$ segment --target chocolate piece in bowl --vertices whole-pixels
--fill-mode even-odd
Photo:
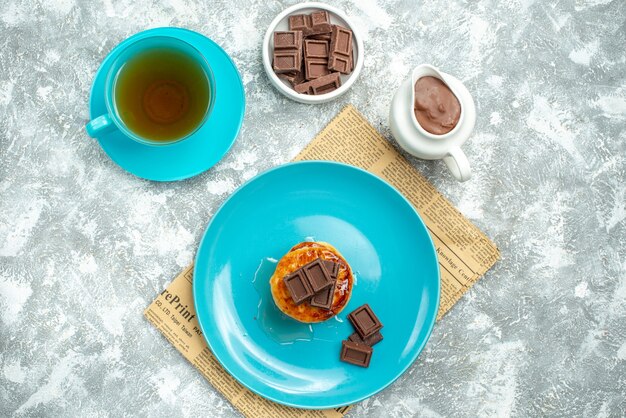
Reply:
[[[340,360],[348,363],[367,368],[370,363],[373,351],[372,348],[364,344],[360,344],[352,341],[344,340],[342,343],[342,347],[340,355]]]
[[[310,14],[310,27],[304,28],[303,31],[304,36],[309,36],[323,34],[327,34],[331,32],[332,28],[330,21],[330,16],[328,12],[324,10],[319,10]]]
[[[303,31],[303,35],[306,37],[323,34],[330,34],[332,29],[332,25],[328,24],[323,24],[321,25],[315,26],[310,28]]]
[[[383,326],[383,325],[374,313],[370,306],[368,304],[364,304],[349,314],[348,318],[362,339],[364,339],[379,331]]]
[[[298,31],[282,31],[278,32],[274,32],[274,49],[285,50],[300,50],[302,47],[302,32]]]
[[[331,27],[330,16],[327,10],[319,10],[310,14],[311,20],[311,28],[315,28],[317,30],[328,28],[328,30],[323,32],[330,32]],[[329,26],[322,26],[327,25]]]
[[[329,55],[329,41],[310,39],[304,39],[304,58],[321,58],[328,59]]]
[[[325,41],[305,39],[304,44],[304,63],[305,79],[310,80],[318,78],[329,74],[328,63],[329,43]]]
[[[313,12],[309,15],[302,14],[289,16],[289,29],[292,31],[302,31],[305,37],[322,34],[328,34],[331,32],[332,26],[330,22],[330,17],[328,12],[320,9],[319,11]]]
[[[278,73],[277,76],[282,79],[285,80],[290,83],[290,84],[293,88],[295,85],[303,83],[305,80],[304,76],[304,72],[302,71],[297,72],[293,71],[293,72],[282,73]]]
[[[351,73],[354,69],[354,50],[352,50],[350,64],[350,71]]]
[[[299,93],[304,94],[318,95],[328,93],[337,89],[341,86],[341,80],[338,72],[334,72],[329,74],[304,83],[299,84],[294,86],[294,90]]]
[[[299,53],[296,51],[286,51],[274,50],[273,69],[277,74],[282,73],[298,72],[301,71],[301,59]]]
[[[307,277],[302,269],[299,269],[283,278],[287,289],[294,303],[298,305],[309,299],[314,293]]]
[[[329,58],[329,69],[335,71],[347,74],[352,71],[352,49],[352,31],[338,25],[333,25],[331,35]]]
[[[302,32],[298,31],[281,31],[279,32],[274,32],[274,43],[273,66],[274,70],[277,74],[282,73],[299,72],[303,69],[301,68],[303,43]]]
[[[319,10],[314,12],[310,13],[312,27],[316,27],[323,24],[329,24],[330,26],[330,16],[327,10]]]
[[[311,20],[311,16],[306,14],[300,14],[294,15],[289,16],[289,31],[304,31],[312,26]]]
[[[311,35],[307,37],[307,39],[320,40],[330,41],[331,37],[331,34],[329,33],[322,33],[324,34]]]
[[[365,339],[361,338],[357,331],[355,332],[349,336],[347,340],[358,343],[365,344],[371,347],[372,346],[383,340],[383,335],[379,332],[377,332],[365,338]]]
[[[328,68],[328,60],[319,58],[312,58],[310,59],[305,59],[305,79],[310,81],[330,74],[330,70]]]

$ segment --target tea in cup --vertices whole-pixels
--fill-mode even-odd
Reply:
[[[207,118],[214,100],[215,88],[212,71],[206,60],[196,48],[184,41],[171,36],[151,36],[137,40],[129,45],[116,56],[107,75],[105,86],[105,101],[108,113],[95,118],[87,124],[86,128],[89,135],[95,137],[114,127],[120,130],[128,137],[138,142],[148,145],[167,145],[175,143],[191,136],[201,127]]]

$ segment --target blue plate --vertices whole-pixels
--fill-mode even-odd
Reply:
[[[214,354],[228,372],[249,389],[273,401],[294,407],[322,409],[355,403],[380,391],[401,375],[415,360],[429,338],[437,314],[440,290],[438,265],[433,243],[419,215],[400,193],[381,179],[361,169],[337,163],[316,161],[287,164],[262,173],[239,188],[222,206],[210,222],[202,240],[196,260],[193,285],[197,316],[206,340]],[[291,247],[308,238],[331,243],[344,255],[357,277],[350,302],[337,318],[313,325],[301,324],[278,312],[271,298],[268,281],[273,271],[273,261],[283,256]],[[366,369],[338,361],[341,344],[354,330],[346,319],[348,312],[368,302],[384,324],[384,340],[375,346],[370,367]]]
[[[129,42],[151,35],[174,36],[189,43],[198,49],[207,60],[214,74],[216,87],[214,92],[215,98],[214,107],[205,124],[190,138],[170,145],[162,146],[149,146],[140,144],[127,137],[118,130],[112,130],[98,137],[98,142],[113,161],[132,174],[145,179],[160,181],[169,181],[185,179],[204,172],[218,162],[228,151],[238,135],[243,119],[245,107],[245,98],[244,89],[237,69],[228,55],[216,43],[204,36],[195,32],[178,28],[157,28],[138,33],[121,43],[110,52],[101,65],[95,77],[91,92],[90,103],[90,115],[92,119],[107,112],[104,97],[104,86],[108,70],[115,57]]]

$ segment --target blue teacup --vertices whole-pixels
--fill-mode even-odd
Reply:
[[[114,59],[107,74],[104,86],[104,95],[107,112],[91,120],[86,126],[87,133],[92,137],[98,137],[111,130],[116,129],[120,131],[127,137],[139,143],[154,146],[168,145],[182,141],[194,135],[206,122],[214,104],[215,92],[215,81],[212,70],[204,56],[192,45],[173,36],[154,35],[135,40],[124,48]],[[194,62],[204,73],[209,92],[206,102],[199,104],[204,110],[204,114],[195,126],[191,129],[177,137],[170,138],[166,140],[147,137],[130,128],[120,113],[120,109],[117,102],[117,91],[120,87],[119,78],[120,74],[126,65],[140,54],[148,53],[153,50],[170,50],[183,55]]]

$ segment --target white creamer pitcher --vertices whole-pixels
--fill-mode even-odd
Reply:
[[[389,118],[390,127],[393,135],[401,147],[414,156],[429,160],[443,159],[449,169],[455,178],[460,181],[470,180],[471,172],[469,161],[460,147],[470,136],[475,125],[476,113],[474,102],[471,95],[465,86],[456,78],[439,70],[431,65],[423,64],[413,70],[410,78],[406,79],[397,90],[392,101]],[[417,80],[426,76],[438,77],[449,88],[459,101],[461,108],[460,118],[456,126],[448,133],[441,135],[432,134],[421,127],[415,116],[414,109],[415,98],[414,87]]]

